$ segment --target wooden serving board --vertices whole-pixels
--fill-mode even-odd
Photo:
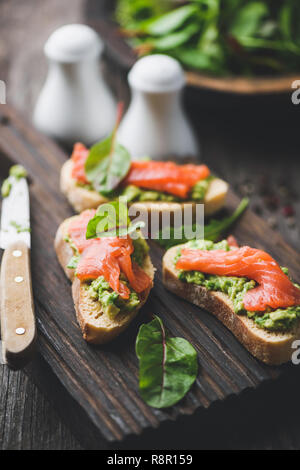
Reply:
[[[66,156],[58,146],[38,133],[7,105],[0,107],[0,137],[1,179],[5,178],[11,164],[18,162],[26,167],[30,175],[32,242],[32,274],[39,339],[39,350],[73,399],[79,414],[78,424],[86,434],[91,429],[98,430],[107,441],[118,441],[131,434],[139,434],[147,428],[157,427],[161,422],[193,413],[199,407],[207,408],[214,402],[258,385],[281,374],[283,367],[269,367],[259,362],[250,355],[224,326],[208,313],[178,298],[164,289],[161,280],[161,260],[163,252],[155,243],[151,242],[151,254],[153,262],[157,269],[154,288],[147,303],[129,329],[116,341],[104,347],[90,346],[83,340],[75,316],[69,283],[57,261],[53,246],[53,242],[56,230],[61,221],[73,213],[59,189],[59,173]],[[192,343],[198,351],[199,365],[199,374],[196,382],[186,397],[174,407],[164,410],[152,409],[143,402],[138,393],[138,363],[134,349],[136,335],[140,324],[149,321],[153,314],[159,314],[171,335],[184,337]],[[300,279],[300,256],[279,235],[272,231],[264,221],[248,210],[236,226],[233,232],[240,242],[266,249],[283,264],[289,266],[295,279]],[[238,204],[238,198],[231,192],[228,199],[228,205],[231,209]]]

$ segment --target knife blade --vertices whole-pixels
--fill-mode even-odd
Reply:
[[[25,178],[18,180],[11,176],[8,179],[11,185],[10,195],[3,199],[2,205],[1,220],[0,245],[2,249],[6,248],[14,241],[23,241],[30,249],[30,223],[29,200],[28,184]]]
[[[1,305],[1,316],[2,357],[9,366],[15,369],[21,368],[31,359],[34,348],[36,333],[31,280],[30,263],[30,246],[31,242],[30,225],[29,192],[26,178],[17,179],[10,175],[9,180],[11,187],[10,193],[2,202],[0,245],[4,250],[1,266],[0,279]]]

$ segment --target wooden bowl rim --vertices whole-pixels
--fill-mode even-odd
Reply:
[[[292,75],[287,75],[279,77],[256,77],[252,78],[244,77],[228,77],[224,78],[214,77],[191,71],[187,71],[185,72],[187,83],[188,85],[200,88],[205,88],[223,92],[239,94],[260,94],[283,93],[293,92],[292,83],[296,80],[300,81],[300,76]]]

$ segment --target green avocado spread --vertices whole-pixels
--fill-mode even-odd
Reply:
[[[112,290],[107,281],[101,276],[89,283],[86,283],[86,287],[89,295],[93,300],[100,302],[104,313],[108,314],[109,316],[114,317],[122,310],[122,312],[129,312],[136,308],[141,303],[138,295],[130,286],[122,274],[121,275],[122,282],[125,283],[130,290],[130,294],[129,299],[123,300],[118,293]],[[149,246],[140,233],[138,238],[133,240],[134,251],[131,259],[141,266],[143,265],[146,256],[149,250]],[[73,251],[73,255],[67,266],[70,269],[76,269],[78,263],[80,258],[80,255],[76,247],[71,238],[67,235],[64,239],[69,244]]]
[[[132,256],[133,261],[134,261],[141,266],[142,266],[145,258],[149,251],[149,247],[147,243],[140,233],[138,239],[133,239],[133,244],[134,250]]]
[[[300,317],[300,306],[294,306],[284,309],[271,310],[266,312],[247,312],[244,307],[243,300],[245,293],[256,286],[255,281],[242,277],[219,276],[215,275],[208,275],[198,271],[188,271],[180,270],[177,277],[184,282],[191,283],[202,286],[209,290],[226,293],[232,302],[235,313],[240,314],[245,314],[254,321],[258,327],[271,331],[287,331],[293,328]],[[221,249],[227,251],[231,250],[226,240],[216,243],[204,240],[193,240],[184,245],[188,248],[193,249],[212,250]],[[176,263],[181,254],[179,249],[174,262]],[[281,269],[288,275],[288,268]]]
[[[99,276],[96,280],[92,281],[88,288],[88,292],[91,298],[100,302],[104,313],[108,314],[109,316],[114,317],[118,314],[121,309],[123,313],[124,312],[130,312],[139,305],[140,301],[137,293],[130,288],[130,295],[129,299],[123,300],[119,295],[119,294],[111,289],[108,283],[103,276]],[[128,284],[123,280],[124,283]]]
[[[91,298],[100,302],[104,312],[113,317],[117,315],[121,309],[124,312],[129,312],[136,308],[141,303],[138,295],[130,286],[122,274],[121,273],[122,282],[125,283],[130,290],[130,294],[129,299],[123,300],[118,293],[112,290],[108,283],[103,276],[100,276],[89,285],[88,292]],[[131,259],[141,266],[142,266],[149,249],[148,245],[143,237],[140,235],[138,238],[133,240],[134,251]]]
[[[129,185],[124,188],[117,190],[112,194],[112,198],[117,198],[121,196],[126,197],[127,202],[138,202],[136,201],[145,202],[156,201],[167,202],[178,202],[182,201],[182,199],[171,194],[165,193],[160,191],[150,190],[143,189],[133,185]],[[203,201],[204,198],[209,186],[209,184],[214,177],[210,176],[205,179],[201,180],[194,185],[191,190],[188,199],[195,201]],[[89,190],[93,190],[93,186],[91,184],[87,184],[77,183],[79,186]]]

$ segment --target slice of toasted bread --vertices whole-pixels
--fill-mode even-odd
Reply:
[[[81,212],[86,209],[97,208],[99,205],[108,201],[109,200],[95,191],[87,189],[78,185],[71,175],[72,169],[72,162],[70,158],[64,164],[61,171],[60,186],[62,191],[66,196],[71,205],[77,212]],[[205,215],[210,215],[218,211],[223,207],[228,190],[228,184],[224,181],[218,178],[214,178],[210,184],[206,193],[204,201],[205,207]],[[153,210],[161,212],[167,209],[172,212],[178,210],[178,207],[182,207],[182,203],[162,202],[134,202],[130,205],[135,207],[137,211],[141,208],[145,208],[149,211]],[[189,204],[193,207],[197,206],[195,201],[188,201],[183,204]]]
[[[257,326],[254,321],[243,315],[238,315],[234,311],[232,302],[228,296],[221,292],[211,291],[201,286],[182,282],[178,278],[178,271],[174,265],[174,259],[180,246],[179,245],[168,250],[163,257],[163,282],[166,288],[177,295],[206,310],[217,317],[236,337],[247,349],[253,356],[266,363],[272,365],[278,365],[290,361],[293,352],[292,343],[300,337],[300,324],[289,333],[274,332],[270,332]]]
[[[58,228],[54,244],[58,259],[67,276],[72,282],[72,294],[77,317],[79,323],[85,340],[91,343],[98,344],[103,344],[109,342],[120,334],[129,324],[137,314],[139,310],[146,301],[152,287],[152,283],[145,291],[139,294],[140,302],[139,306],[130,312],[125,313],[121,311],[114,317],[110,317],[108,314],[103,312],[100,302],[91,298],[87,291],[88,284],[75,277],[74,269],[68,269],[67,265],[70,259],[73,255],[73,251],[69,244],[64,239],[68,233],[68,228],[70,221],[79,216],[74,216],[65,220]],[[143,269],[153,281],[154,275],[154,269],[150,257],[146,256],[143,267]]]

